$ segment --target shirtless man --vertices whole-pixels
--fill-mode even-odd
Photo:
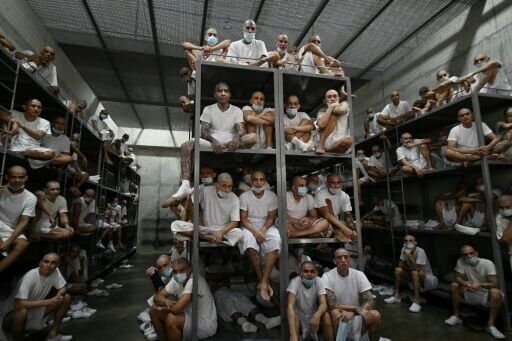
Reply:
[[[251,96],[250,101],[251,106],[247,105],[242,108],[247,133],[252,133],[257,135],[259,141],[254,147],[260,146],[259,148],[273,149],[272,146],[274,135],[275,109],[264,107],[265,101],[265,94],[260,91],[254,91]]]
[[[347,101],[340,101],[340,97],[337,91],[331,89],[326,92],[325,99],[327,106],[325,110],[318,113],[318,117],[316,123],[319,128],[320,135],[318,144],[316,149],[316,153],[322,154],[326,152],[338,153],[342,154],[347,152],[351,146],[353,141],[352,137],[349,134],[349,117],[350,109]]]

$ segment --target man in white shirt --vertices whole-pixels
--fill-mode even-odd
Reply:
[[[23,106],[24,113],[13,111],[12,114],[11,119],[13,123],[11,151],[20,152],[26,157],[30,159],[43,160],[53,160],[55,157],[55,152],[48,148],[41,147],[41,141],[44,136],[51,133],[50,123],[46,120],[39,117],[42,111],[42,105],[40,101],[36,99],[28,99]]]
[[[246,65],[254,65],[256,66],[261,65],[260,58],[267,56],[267,50],[264,42],[260,40],[255,39],[256,33],[256,23],[252,20],[249,19],[244,22],[243,29],[243,39],[231,43],[229,47],[227,56],[231,63]]]
[[[88,120],[93,128],[98,134],[100,138],[103,142],[103,157],[105,158],[105,162],[109,165],[114,165],[109,155],[112,140],[114,139],[114,133],[109,127],[105,121],[109,115],[106,110],[101,110],[99,114],[91,116],[92,117]]]
[[[509,258],[511,268],[512,270],[512,195],[503,195],[497,199],[498,214],[495,216],[496,222],[496,235],[497,239],[508,244],[509,250],[510,260]]]
[[[185,83],[187,87],[187,96],[195,96],[195,86],[196,88],[195,73],[190,68],[186,67],[182,67],[179,71],[180,77],[183,83]]]
[[[305,261],[300,266],[300,275],[292,279],[289,284],[287,290],[288,294],[287,311],[287,316],[289,325],[290,341],[298,341],[300,332],[302,329],[302,339],[307,339],[309,334],[314,340],[318,340],[317,334],[321,324],[323,333],[324,339],[328,341],[333,341],[334,339],[331,321],[329,314],[327,311],[326,292],[323,280],[317,276],[316,264],[310,261]]]
[[[192,308],[193,276],[198,276],[198,313],[197,335],[199,339],[209,338],[215,334],[217,329],[217,315],[213,297],[208,285],[202,276],[197,271],[193,273],[192,268],[188,260],[183,257],[173,263],[173,276],[170,282],[166,286],[153,296],[154,305],[150,309],[151,322],[160,340],[179,341],[183,339],[189,340],[192,335]],[[172,294],[175,298],[170,297]]]
[[[325,218],[329,223],[334,232],[334,236],[341,242],[348,242],[357,238],[356,227],[351,214],[352,208],[349,195],[342,190],[343,180],[341,176],[337,174],[329,174],[327,178],[327,188],[320,191],[315,195],[314,207],[318,209],[321,217]],[[340,219],[339,221],[338,215],[343,212],[344,223]]]
[[[96,207],[95,196],[96,194],[94,190],[89,188],[85,191],[83,196],[74,199],[72,207],[73,207],[72,216],[72,226],[75,226],[76,232],[85,234],[88,233],[92,233],[96,231]]]
[[[367,116],[364,122],[365,138],[368,138],[376,135],[380,133],[381,132],[386,130],[386,128],[382,126],[378,123],[378,119],[377,119],[380,114],[381,113],[374,113],[374,112],[373,108],[368,108],[367,111]]]
[[[436,101],[435,105],[439,106],[450,102],[451,100],[464,95],[464,89],[460,84],[459,77],[455,76],[451,76],[446,70],[439,70],[436,74],[437,85],[430,91],[434,94]]]
[[[487,332],[497,339],[504,339],[506,338],[494,325],[496,319],[501,308],[504,297],[503,293],[498,286],[496,269],[494,263],[488,259],[480,258],[477,251],[471,245],[463,245],[460,251],[460,257],[457,261],[455,269],[456,275],[455,281],[451,285],[451,296],[453,308],[453,315],[444,321],[445,325],[454,326],[463,322],[460,315],[460,303],[462,296],[467,304],[484,306],[489,308],[489,318],[487,324]]]
[[[211,147],[216,154],[222,154],[225,148],[229,151],[234,151],[239,148],[249,148],[256,144],[257,140],[256,134],[245,134],[243,113],[241,109],[229,103],[231,96],[230,88],[226,83],[220,82],[215,87],[214,96],[217,103],[205,107],[200,118],[201,132],[200,147]],[[194,148],[194,139],[181,144],[181,174],[182,182],[180,187],[176,193],[171,197],[176,198],[181,198],[190,194],[192,190],[190,185],[191,173],[191,165]]]
[[[231,176],[227,173],[222,173],[218,175],[217,183],[211,186],[204,186],[199,188],[199,204],[202,212],[199,224],[199,238],[215,244],[223,243],[229,246],[234,246],[242,237],[242,232],[238,225],[240,221],[240,203],[238,197],[231,191],[233,183]],[[194,230],[194,223],[180,220],[176,220],[171,225],[172,232],[175,233],[175,237],[181,240],[189,240],[193,238]]]
[[[85,111],[86,107],[87,109],[87,103],[88,102],[83,99],[74,99],[70,101],[69,100],[67,108],[68,106],[68,111],[80,120],[84,120]]]
[[[253,167],[249,165],[244,165],[246,166],[242,166],[242,178],[238,186],[238,195],[239,195],[246,191],[251,190],[252,186],[251,181],[251,175],[253,171]],[[264,186],[265,190],[271,190],[270,185],[266,181]]]
[[[320,179],[318,175],[316,174],[309,174],[307,177],[306,182],[307,180],[308,193],[314,197],[315,197],[318,192],[322,189],[322,185],[320,183]]]
[[[377,180],[385,178],[389,172],[387,168],[387,154],[383,152],[381,145],[373,145],[372,148],[372,154],[369,158],[368,163],[368,168],[367,172],[369,176]]]
[[[261,148],[272,149],[272,143],[274,136],[274,132],[275,112],[273,108],[264,108],[265,100],[265,94],[260,91],[254,91],[249,101],[251,106],[247,105],[242,108],[247,133],[252,133],[256,134],[258,141],[252,148]]]
[[[429,139],[413,139],[411,133],[403,133],[400,140],[403,145],[396,149],[397,160],[401,163],[401,171],[407,174],[422,176],[427,171],[435,170],[433,168],[431,155],[428,146],[432,141]]]
[[[396,204],[392,201],[381,196],[377,198],[376,204],[372,210],[361,217],[362,222],[369,221],[378,225],[385,226],[390,223],[393,226],[402,226],[402,222],[401,215]]]
[[[350,108],[347,102],[341,100],[337,90],[329,89],[325,95],[325,101],[328,107],[319,112],[316,123],[319,130],[319,141],[315,151],[320,154],[327,152],[338,153],[342,154],[347,152],[351,146],[353,141],[349,129],[349,120]]]
[[[421,248],[417,246],[417,242],[414,236],[410,235],[406,235],[404,238],[404,244],[400,256],[399,265],[395,269],[395,291],[394,295],[384,300],[386,303],[391,304],[401,302],[400,292],[399,292],[401,280],[405,279],[411,282],[414,293],[413,304],[409,307],[409,311],[417,313],[421,310],[420,299],[420,290],[425,292],[437,288],[438,281],[437,277],[433,274],[430,264],[425,251]]]
[[[69,308],[71,297],[66,291],[66,282],[58,268],[60,257],[54,253],[49,253],[44,255],[37,268],[32,269],[25,274],[19,282],[16,288],[9,297],[6,302],[0,309],[0,323],[4,331],[11,333],[14,341],[20,341],[24,339],[25,330],[42,330],[45,326],[45,320],[49,314],[54,314],[53,322],[46,337],[46,341],[68,341],[72,339],[72,336],[59,334],[59,327]],[[47,298],[52,289],[58,290],[53,297]],[[0,335],[3,341],[4,338]]]
[[[61,187],[57,181],[47,181],[44,191],[40,191],[36,192],[37,200],[37,206],[35,222],[32,237],[37,238],[53,240],[62,240],[70,238],[73,234],[74,230],[69,224],[67,213],[68,211],[66,199],[63,196],[59,195]]]
[[[194,71],[196,70],[198,60],[213,62],[226,62],[225,58],[229,47],[232,41],[226,39],[226,40],[219,41],[218,36],[218,31],[214,28],[209,28],[206,32],[204,38],[204,45],[197,45],[187,42],[183,42],[181,45],[184,50],[185,51],[190,68]]]
[[[56,96],[59,92],[56,66],[52,63],[55,58],[55,52],[53,48],[47,46],[43,48],[36,54],[31,51],[25,51],[22,53],[17,53],[16,58],[25,60],[26,62],[21,65],[28,71],[37,72],[38,78],[41,78],[43,85],[48,88],[48,90]]]
[[[371,340],[386,340],[383,338],[379,338],[382,325],[382,320],[378,311],[373,308],[374,303],[371,284],[363,272],[350,267],[351,260],[350,253],[342,248],[338,248],[334,254],[334,260],[335,268],[323,274],[322,278],[326,289],[328,310],[334,330],[336,336],[342,323],[346,323],[347,339],[351,339],[358,340],[368,332]]]
[[[497,60],[493,60],[486,54],[479,54],[474,59],[474,65],[478,69],[464,76],[459,79],[460,82],[468,82],[472,79],[476,80],[471,86],[471,92],[476,92],[509,96],[512,94],[512,90],[505,72],[503,68],[503,64]]]
[[[306,179],[300,176],[295,176],[292,181],[291,190],[287,192],[286,198],[287,212],[287,218],[288,238],[315,237],[322,237],[329,225],[329,222],[325,219],[319,217],[316,209],[314,206],[314,198],[308,193],[308,189],[306,185]]]
[[[162,289],[169,283],[172,278],[173,271],[170,256],[163,254],[156,259],[155,266],[151,266],[146,270],[146,274],[151,280],[155,290],[155,293],[157,293]],[[180,258],[179,256],[176,260]]]
[[[54,151],[55,157],[51,160],[38,160],[28,159],[32,169],[37,169],[49,164],[55,167],[65,167],[72,163],[73,160],[70,154],[71,148],[71,144],[69,138],[65,135],[66,121],[64,117],[57,116],[53,120],[51,126],[51,133],[44,136],[41,140],[41,147],[50,149]]]
[[[444,155],[449,160],[455,162],[461,162],[466,168],[471,161],[476,161],[483,157],[491,154],[495,146],[499,141],[498,137],[491,130],[486,123],[482,122],[482,127],[483,135],[490,141],[487,145],[479,146],[476,127],[473,121],[473,115],[471,109],[467,108],[463,108],[458,111],[458,119],[460,124],[452,128],[449,133],[448,140],[448,145]]]
[[[264,300],[268,301],[273,295],[273,291],[269,283],[270,274],[277,258],[278,258],[281,246],[281,237],[279,231],[274,225],[277,217],[278,201],[277,196],[269,190],[265,190],[266,177],[264,172],[256,170],[252,172],[251,179],[252,189],[241,194],[240,197],[240,218],[243,228],[243,237],[239,243],[240,253],[247,256],[257,276],[259,293]],[[260,261],[260,254],[263,258],[263,262]]]
[[[295,56],[291,53],[288,52],[291,46],[289,48],[289,39],[286,34],[282,33],[277,36],[276,41],[276,53],[282,53],[283,55],[278,61],[274,63],[274,67],[293,70],[298,70],[299,66],[297,64]]]
[[[310,117],[304,112],[300,112],[300,102],[298,96],[292,95],[287,98],[285,105],[284,128],[284,132],[286,144],[285,145],[288,150],[294,149],[304,151],[310,151],[314,149],[314,143],[312,139],[312,132],[316,129]]]
[[[24,188],[28,177],[25,169],[20,166],[13,166],[6,171],[7,187],[0,186],[0,254],[4,256],[0,261],[0,274],[6,269],[28,248],[29,244],[23,232],[25,231],[31,218],[35,216],[35,209],[37,200],[34,195]]]
[[[341,66],[341,62],[332,57],[325,54],[321,48],[321,38],[317,35],[310,36],[309,42],[300,49],[298,54],[301,61],[300,70],[306,72],[327,74],[329,75],[344,76],[344,72]]]
[[[415,109],[406,101],[400,100],[400,96],[399,91],[395,90],[390,93],[391,103],[387,104],[377,117],[377,122],[382,126],[388,128],[392,128],[398,124],[410,119],[415,116]]]

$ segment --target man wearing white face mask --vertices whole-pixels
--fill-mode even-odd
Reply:
[[[401,279],[406,279],[411,281],[411,285],[414,291],[414,296],[412,305],[409,307],[409,311],[417,313],[421,310],[420,299],[420,290],[427,291],[435,289],[438,283],[438,279],[434,276],[428,259],[426,253],[422,248],[418,247],[415,237],[411,235],[406,235],[404,238],[404,244],[401,252],[399,264],[395,269],[395,295],[385,299],[386,303],[391,304],[401,302],[400,291],[399,293]]]
[[[210,62],[218,62],[220,61],[225,62],[225,58],[231,41],[226,39],[219,42],[217,29],[210,28],[205,32],[204,45],[200,46],[187,42],[183,42],[181,45],[184,50],[185,51],[190,68],[195,72],[198,60],[202,60]]]
[[[285,105],[284,128],[285,139],[286,143],[285,145],[287,150],[295,149],[296,150],[300,150],[304,152],[314,150],[314,143],[312,139],[312,132],[316,129],[310,117],[304,112],[300,112],[300,102],[298,96],[292,95],[287,98]]]
[[[252,148],[260,148],[273,149],[272,144],[274,133],[275,112],[273,108],[264,108],[265,100],[265,94],[261,91],[254,91],[251,96],[250,101],[251,106],[247,105],[242,108],[247,133],[255,133],[257,137],[258,141]]]
[[[387,167],[387,154],[384,153],[381,146],[375,144],[372,148],[372,154],[368,161],[368,168],[367,172],[369,176],[375,179],[380,179],[385,178],[388,172]]]
[[[251,181],[251,175],[254,169],[250,166],[243,166],[242,169],[242,179],[239,183],[238,188],[238,195],[239,195],[246,191],[251,190],[252,186]],[[264,186],[265,190],[270,190],[270,185],[265,180],[265,184]]]
[[[29,244],[23,232],[27,227],[31,217],[35,217],[35,209],[37,200],[35,196],[24,188],[27,180],[27,174],[25,169],[20,166],[13,166],[7,170],[6,175],[7,187],[0,186],[0,254],[5,257],[0,260],[0,275],[7,268],[28,248]]]
[[[240,253],[247,255],[251,264],[257,275],[259,294],[267,302],[273,295],[273,291],[269,284],[270,273],[280,252],[281,242],[279,231],[274,224],[277,217],[278,201],[277,196],[272,192],[265,189],[266,178],[264,172],[256,170],[252,172],[251,179],[252,189],[240,195],[240,217],[243,228],[243,237],[239,243]],[[260,254],[263,258],[263,268],[260,259]]]
[[[496,233],[497,239],[508,244],[509,248],[510,262],[511,268],[512,270],[512,195],[503,195],[497,199],[497,205],[499,210],[496,216]]]
[[[69,138],[65,134],[66,121],[64,117],[57,116],[53,120],[51,127],[51,133],[44,136],[41,141],[41,147],[48,148],[55,152],[55,158],[51,160],[39,160],[29,159],[29,163],[33,169],[37,169],[49,164],[55,167],[64,167],[72,163],[73,161],[70,155],[71,144]]]
[[[306,185],[306,180],[300,176],[295,176],[292,181],[291,190],[287,192],[286,200],[287,206],[287,225],[289,238],[314,237],[322,237],[329,225],[329,222],[325,219],[319,217],[316,209],[314,206],[314,198],[308,193],[308,189]]]
[[[237,227],[240,220],[240,204],[237,196],[231,191],[233,182],[231,176],[227,173],[220,173],[216,184],[211,186],[204,186],[199,188],[199,204],[202,210],[201,219],[199,223],[199,238],[215,244],[222,243],[233,247],[242,237],[242,231]],[[178,220],[171,223],[171,229],[177,239],[182,240],[190,240],[193,236],[194,223]]]
[[[476,92],[492,94],[496,94],[508,96],[512,94],[512,88],[510,85],[502,64],[500,61],[491,59],[487,54],[479,54],[474,59],[474,65],[478,69],[460,78],[458,82],[465,83],[469,83],[473,78],[475,81],[471,86],[471,92]]]
[[[451,285],[451,295],[453,307],[453,315],[444,321],[445,325],[454,326],[463,322],[460,316],[460,303],[462,296],[467,304],[484,306],[489,308],[489,318],[487,324],[487,332],[492,335],[495,339],[503,339],[507,338],[493,325],[500,311],[504,297],[503,293],[498,287],[496,268],[493,262],[487,259],[479,258],[478,252],[471,246],[463,245],[460,251],[460,257],[457,261],[455,269],[456,275],[455,281]]]
[[[96,231],[96,203],[94,198],[96,194],[94,190],[89,188],[90,189],[85,190],[84,195],[81,197],[75,198],[73,202],[72,215],[72,226],[75,226],[78,233],[92,233]]]
[[[329,223],[334,232],[335,237],[342,242],[348,242],[357,238],[356,227],[351,214],[352,208],[349,195],[342,190],[343,179],[340,175],[332,173],[327,176],[327,188],[318,192],[315,197],[314,207],[318,209],[321,217],[325,218]],[[344,220],[343,223],[338,217],[341,212],[343,212]]]
[[[256,23],[252,20],[249,19],[244,22],[243,29],[243,39],[233,42],[229,47],[227,56],[231,63],[245,65],[261,65],[259,58],[267,56],[267,50],[264,42],[260,40],[255,39],[256,33]]]

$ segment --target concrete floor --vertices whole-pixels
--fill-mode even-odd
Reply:
[[[123,289],[111,290],[109,297],[94,297],[88,298],[89,305],[99,310],[91,319],[73,320],[63,325],[62,332],[73,335],[73,340],[115,341],[120,340],[126,341],[139,340],[145,340],[139,329],[139,325],[136,319],[137,314],[147,307],[146,300],[152,292],[151,284],[144,275],[145,270],[155,257],[154,255],[143,255],[137,254],[128,261],[136,267],[129,269],[117,269],[105,278],[107,284],[115,282],[124,284]],[[485,333],[471,331],[464,326],[448,327],[443,324],[443,320],[449,316],[450,312],[447,307],[425,304],[420,314],[409,313],[407,303],[391,305],[385,305],[379,296],[377,303],[384,320],[383,336],[390,338],[394,341],[405,340],[437,341],[444,340],[479,341],[494,340]],[[236,326],[223,324],[214,340],[235,340],[239,339]],[[260,338],[264,335],[275,337],[279,335],[277,328],[269,333],[259,334]]]

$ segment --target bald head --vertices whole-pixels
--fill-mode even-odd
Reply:
[[[249,19],[245,21],[243,25],[243,28],[245,32],[251,32],[256,31],[256,26],[257,28],[255,21],[251,19]]]
[[[25,168],[21,166],[16,165],[11,167],[7,170],[7,175],[20,174],[26,176],[27,172]]]

